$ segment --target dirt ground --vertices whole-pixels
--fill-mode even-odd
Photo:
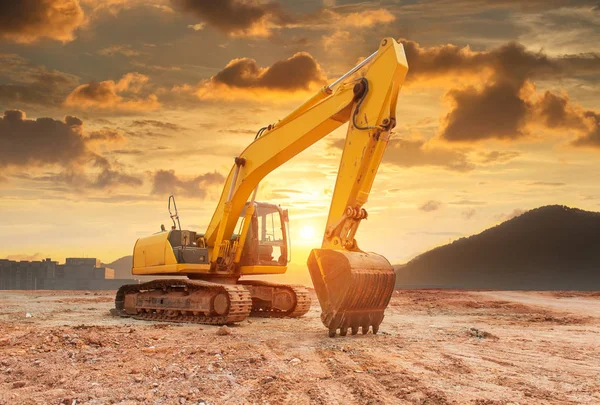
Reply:
[[[422,290],[395,292],[379,334],[329,338],[319,319],[319,308],[315,298],[310,312],[302,319],[251,319],[230,328],[231,335],[217,335],[217,327],[146,322],[114,317],[109,314],[115,292],[17,291],[0,291],[0,404],[317,404],[600,404],[600,293],[475,292]]]

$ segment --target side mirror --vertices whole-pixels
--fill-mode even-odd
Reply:
[[[282,213],[283,221],[285,222],[289,222],[289,214],[288,209],[284,209],[283,211],[282,209]]]

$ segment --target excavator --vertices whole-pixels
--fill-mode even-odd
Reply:
[[[360,223],[368,217],[365,205],[393,128],[396,124],[395,114],[398,95],[409,67],[402,44],[392,38],[384,38],[374,53],[332,83],[323,87],[309,99],[283,119],[259,130],[253,142],[237,157],[225,183],[219,202],[206,231],[202,233],[181,229],[174,198],[168,199],[173,227],[137,240],[133,254],[132,275],[183,276],[188,278],[160,278],[149,282],[121,286],[116,295],[115,310],[119,315],[140,319],[222,325],[241,322],[249,316],[270,317],[300,317],[310,309],[310,294],[305,287],[248,279],[244,277],[286,273],[290,250],[289,213],[280,206],[255,200],[259,184],[264,177],[347,122],[348,128],[321,247],[310,251],[307,264],[322,311],[321,319],[330,336],[362,333],[377,333],[394,288],[395,274],[388,260],[379,254],[361,251],[355,238]]]

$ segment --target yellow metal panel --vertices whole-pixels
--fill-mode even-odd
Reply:
[[[205,274],[210,272],[210,264],[196,264],[182,263],[180,264],[176,264],[160,265],[148,267],[134,267],[132,273],[136,275],[165,275],[172,274],[170,275],[178,274],[185,275],[189,273],[192,274]]]
[[[156,266],[168,264],[176,264],[177,261],[174,255],[173,250],[168,240],[169,232],[162,232],[150,236],[138,239],[134,247],[133,264],[133,268]]]
[[[245,275],[278,274],[283,274],[287,271],[287,266],[262,266],[259,265],[255,266],[241,266],[240,270],[241,275]]]

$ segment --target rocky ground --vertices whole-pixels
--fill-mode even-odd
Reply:
[[[600,404],[600,293],[469,292],[468,291],[396,291],[378,335],[361,335],[330,339],[320,322],[318,304],[302,319],[249,319],[221,334],[218,327],[144,322],[109,315],[114,292],[0,291],[0,404],[268,404]]]

